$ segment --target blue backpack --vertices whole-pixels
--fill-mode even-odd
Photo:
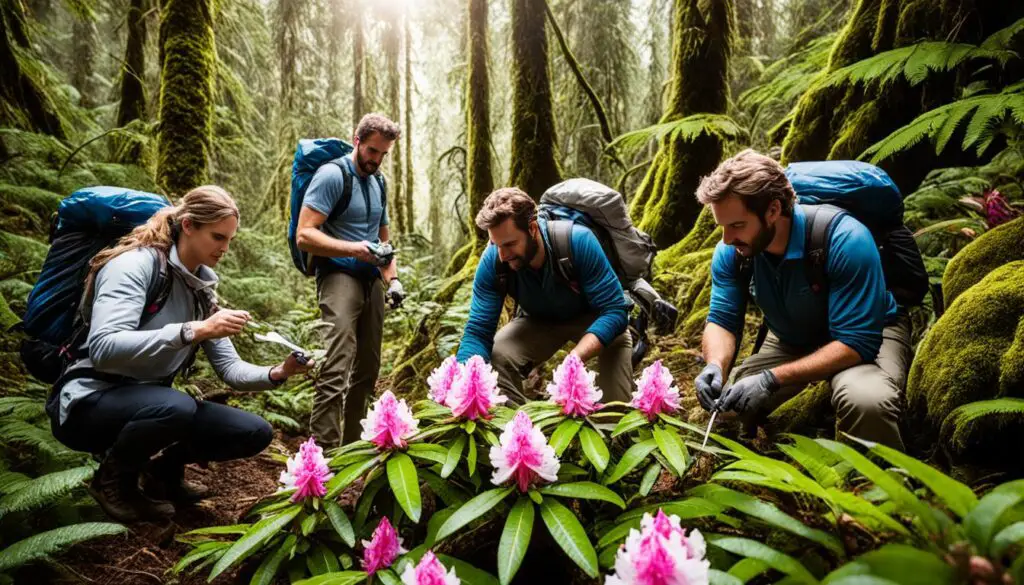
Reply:
[[[325,164],[334,164],[341,169],[344,179],[342,197],[328,216],[328,223],[346,211],[351,200],[352,190],[352,175],[343,159],[352,153],[354,145],[337,138],[323,138],[321,139],[303,139],[299,141],[293,161],[290,203],[290,221],[287,235],[293,263],[297,269],[307,276],[315,275],[316,268],[315,257],[308,253],[299,249],[296,240],[298,220],[306,192],[317,170]],[[386,183],[382,174],[378,171],[373,177],[378,181],[382,196],[382,205],[386,207]]]
[[[51,224],[50,247],[36,283],[28,298],[27,309],[20,326],[26,334],[20,349],[21,357],[32,375],[45,382],[55,382],[66,365],[79,357],[76,353],[88,335],[88,323],[80,309],[90,262],[97,253],[112,245],[137,226],[143,224],[158,210],[171,204],[163,196],[119,187],[91,187],[79,190],[62,200]],[[156,254],[155,278],[148,288],[143,322],[160,310],[170,291],[166,255]]]
[[[806,273],[813,292],[818,293],[828,291],[827,268],[830,230],[835,219],[844,214],[852,215],[870,230],[879,250],[886,286],[900,305],[907,307],[920,304],[929,290],[928,275],[912,233],[903,223],[903,198],[898,188],[885,171],[876,166],[858,161],[795,162],[784,170],[807,217],[805,233],[805,253]],[[744,258],[736,253],[740,282],[750,282],[753,270],[752,259]]]

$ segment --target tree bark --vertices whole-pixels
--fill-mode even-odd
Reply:
[[[146,99],[144,87],[145,57],[145,47],[147,40],[147,26],[143,16],[146,10],[146,0],[131,0],[126,20],[127,36],[124,63],[121,71],[120,96],[117,117],[117,125],[122,127],[134,120],[146,118]]]
[[[403,135],[394,145],[389,159],[391,171],[388,183],[389,214],[396,234],[404,234],[409,232],[411,227],[407,221],[406,200],[404,194],[403,170],[402,168],[404,147],[407,143],[407,138]],[[388,75],[388,106],[391,120],[401,121],[401,71],[399,65],[401,34],[400,15],[395,14],[395,19],[388,23],[385,41],[385,56]]]
[[[475,218],[484,200],[494,189],[492,169],[489,99],[488,42],[488,9],[487,0],[469,0],[467,33],[469,62],[466,105],[467,109],[467,179],[469,202],[469,224],[473,228],[474,247],[482,248],[487,241],[487,233],[475,226]]]
[[[353,8],[353,16],[355,23],[353,34],[353,107],[352,130],[355,131],[361,118],[364,114],[363,91],[364,33],[364,19],[362,3],[356,2]]]
[[[0,108],[0,120],[5,125],[14,126],[45,133],[63,139],[67,136],[64,126],[52,103],[37,81],[28,75],[21,67],[15,55],[15,45],[26,51],[31,48],[26,28],[26,17],[22,3],[15,0],[0,0],[0,71],[4,71],[0,78],[0,99],[10,105],[5,108]]]
[[[412,96],[414,89],[414,82],[411,63],[412,43],[411,27],[408,14],[404,17],[404,28],[405,62],[404,72],[405,82],[405,101],[404,126],[402,130],[402,137],[405,144],[404,153],[404,168],[405,184],[404,189],[406,218],[410,233],[415,231],[416,224],[413,198],[414,176],[412,157]]]

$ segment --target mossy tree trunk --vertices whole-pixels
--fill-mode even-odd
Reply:
[[[278,54],[280,79],[279,98],[284,111],[289,112],[293,110],[298,87],[299,29],[301,24],[300,9],[302,0],[279,0],[277,7],[277,26],[275,42]]]
[[[562,179],[555,152],[557,140],[552,107],[551,82],[548,67],[548,47],[546,29],[545,0],[512,0],[512,34],[513,60],[512,64],[513,104],[510,184],[519,187],[535,199],[539,199],[546,189]]]
[[[95,23],[90,15],[75,16],[72,28],[72,37],[73,53],[70,57],[71,85],[75,87],[79,93],[79,104],[84,108],[90,108],[96,105],[95,101],[93,80],[96,49],[99,41]]]
[[[31,77],[21,66],[16,57],[15,47],[26,52],[32,48],[27,32],[26,16],[23,4],[18,0],[0,0],[0,72],[0,98],[6,107],[0,107],[0,121],[2,125],[19,127],[44,133],[63,139],[67,136],[64,126],[52,103],[42,89],[39,82]]]
[[[364,17],[361,3],[356,2],[351,14],[354,21],[352,58],[353,62],[353,107],[352,130],[355,131],[361,118],[364,114],[363,109],[363,66],[365,45],[364,30]]]
[[[164,0],[160,35],[163,57],[161,83],[157,179],[158,184],[169,193],[180,196],[189,190],[207,181],[207,163],[210,154],[214,97],[215,51],[211,0]]]
[[[466,101],[467,115],[467,179],[469,202],[469,224],[472,228],[473,247],[482,248],[487,241],[487,233],[476,227],[474,219],[487,195],[494,190],[491,153],[491,143],[487,28],[488,24],[488,9],[487,0],[468,0],[468,24],[467,29],[469,64]]]
[[[390,168],[388,187],[389,214],[392,226],[392,233],[403,234],[408,232],[410,227],[407,221],[407,211],[405,205],[402,159],[404,146],[408,144],[408,138],[404,135],[396,141],[389,156]],[[400,14],[394,13],[394,19],[388,23],[384,48],[388,79],[388,107],[391,119],[401,122],[401,72],[399,64],[401,36]]]
[[[147,24],[143,16],[146,11],[146,0],[130,0],[129,10],[126,16],[127,39],[126,40],[124,62],[121,69],[118,107],[117,114],[117,126],[124,127],[135,120],[146,119],[146,98],[144,84],[145,62],[145,49],[148,33]],[[124,162],[141,162],[142,154],[142,145],[136,140],[117,141],[115,148],[115,159]]]
[[[403,28],[404,32],[404,75],[405,81],[404,104],[404,122],[402,130],[403,141],[405,145],[404,152],[404,176],[405,180],[404,189],[406,219],[410,232],[416,231],[415,209],[413,201],[414,175],[412,159],[412,97],[414,89],[414,79],[412,73],[412,39],[410,19],[408,14],[405,15]]]
[[[935,75],[915,88],[902,81],[887,86],[884,91],[865,91],[861,85],[847,84],[824,88],[817,85],[804,94],[798,104],[783,147],[783,158],[787,161],[857,158],[867,148],[924,112],[953,99],[957,85],[967,82],[954,74]],[[928,40],[978,44],[987,36],[1024,15],[1024,5],[1000,0],[916,0],[908,2],[889,0],[858,0],[833,49],[826,74],[882,52]],[[976,161],[972,156],[950,147],[936,162],[933,146],[923,143],[881,163],[905,193],[913,191],[929,170],[938,166],[965,165]]]
[[[699,113],[725,113],[729,102],[728,70],[733,21],[733,8],[730,0],[715,0],[705,3],[694,0],[676,0],[673,9],[673,45],[670,69],[672,76],[670,92],[661,122],[668,122]],[[705,134],[690,142],[671,135],[661,141],[652,163],[631,204],[631,213],[639,228],[649,233],[659,247],[666,248],[685,236],[696,220],[702,208],[693,196],[700,178],[712,171],[722,158],[723,144],[717,137]]]

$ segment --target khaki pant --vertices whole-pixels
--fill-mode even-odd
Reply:
[[[839,372],[831,378],[832,402],[836,412],[839,430],[859,438],[876,442],[901,450],[904,446],[898,425],[907,375],[912,357],[910,320],[901,316],[898,321],[884,328],[882,345],[874,362],[860,364]],[[751,355],[731,372],[729,383],[804,357],[807,353],[785,345],[770,332],[758,353]],[[804,386],[785,386],[776,391],[768,411],[773,410],[800,391]]]
[[[525,316],[517,317],[495,334],[491,363],[499,375],[499,388],[513,403],[522,404],[528,400],[523,391],[523,380],[535,366],[548,360],[569,341],[579,341],[596,318],[595,314],[586,314],[572,320],[564,322],[543,321]],[[632,341],[628,328],[601,351],[598,360],[598,371],[597,384],[604,393],[603,402],[629,400],[632,392]]]
[[[384,316],[384,287],[379,277],[368,282],[341,272],[317,275],[317,287],[322,319],[332,326],[323,333],[326,355],[317,384],[310,421],[311,430],[319,443],[327,449],[356,441],[361,433],[359,422],[364,417],[379,374]]]

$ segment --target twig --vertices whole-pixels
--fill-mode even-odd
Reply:
[[[112,565],[97,565],[100,567],[106,569],[111,569],[116,571],[130,574],[134,574],[146,576],[150,577],[158,583],[164,584],[163,579],[151,573],[145,571],[130,569],[123,568]]]

